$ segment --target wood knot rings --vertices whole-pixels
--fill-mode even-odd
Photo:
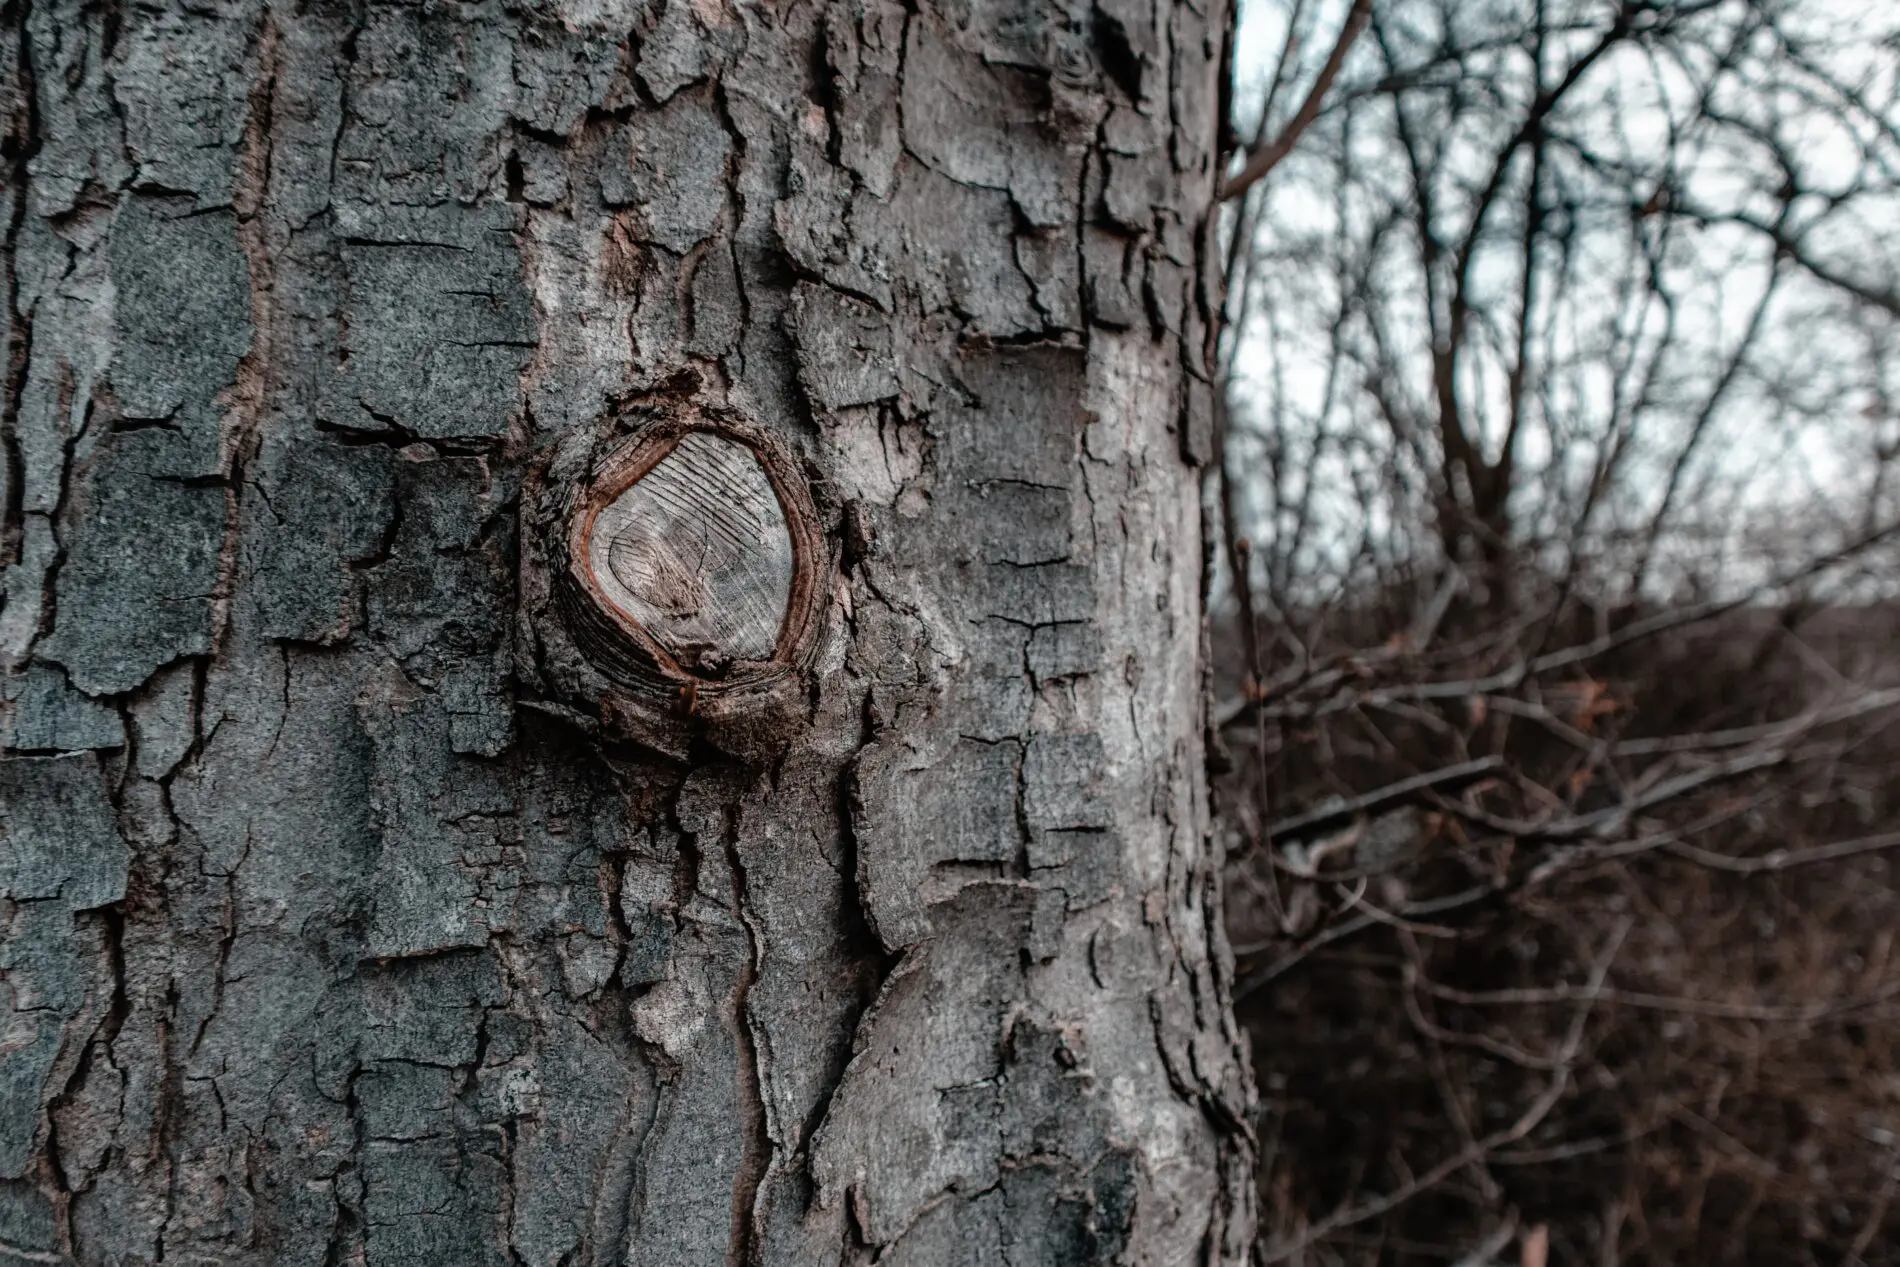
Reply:
[[[535,675],[566,703],[617,735],[683,758],[696,741],[742,756],[780,745],[798,710],[802,677],[815,657],[834,565],[801,467],[769,433],[738,420],[687,406],[656,416],[633,414],[561,443],[538,484],[524,496],[523,599],[531,630]]]

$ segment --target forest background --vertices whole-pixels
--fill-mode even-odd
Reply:
[[[1251,0],[1235,44],[1225,395],[1216,508],[1224,529],[1217,713],[1237,994],[1259,1082],[1261,1261],[1301,1263],[1872,1263],[1900,1261],[1900,876],[1900,662],[1895,640],[1900,536],[1900,11],[1828,0],[1603,3],[1599,0]]]

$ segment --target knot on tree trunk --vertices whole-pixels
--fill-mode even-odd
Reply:
[[[743,758],[780,750],[796,728],[803,681],[824,641],[835,561],[801,464],[774,437],[744,420],[683,401],[626,409],[563,441],[523,498],[524,676],[606,733],[683,758],[699,742]]]

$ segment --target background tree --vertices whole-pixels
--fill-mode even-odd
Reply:
[[[1238,621],[1221,726],[1241,759],[1226,801],[1242,856],[1232,876],[1242,1004],[1263,1081],[1263,1259],[1316,1262],[1489,1261],[1512,1246],[1525,1263],[1889,1261],[1896,1230],[1891,1057],[1895,1046],[1893,723],[1896,421],[1892,409],[1900,268],[1892,226],[1900,175],[1900,44],[1892,16],[1818,3],[1296,3],[1256,12],[1274,47],[1251,97],[1259,134],[1234,180],[1223,490]]]
[[[0,1256],[27,1262],[432,1263],[1241,1262],[1251,1241],[1250,1083],[1231,1015],[1203,769],[1202,535],[1195,491],[1211,415],[1214,148],[1225,20],[1217,5],[626,1],[145,5],[9,0],[0,11],[7,225],[0,823]],[[609,581],[564,532],[665,428],[697,428],[724,485],[682,458],[613,514],[646,525],[608,569],[679,626],[729,615],[793,551],[788,612],[808,602],[814,624],[749,616],[665,663],[579,583]],[[754,535],[688,554],[669,532],[745,512]],[[739,681],[770,682],[789,712],[746,732]]]

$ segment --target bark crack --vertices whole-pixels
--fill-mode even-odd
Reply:
[[[4,401],[0,405],[0,460],[5,463],[6,479],[0,490],[0,567],[9,567],[18,561],[24,534],[24,482],[23,457],[17,433],[17,422],[32,350],[33,317],[19,308],[18,263],[20,240],[28,213],[26,169],[41,147],[36,81],[31,60],[31,41],[25,37],[31,12],[31,0],[22,0],[20,7],[16,89],[21,99],[20,117],[7,120],[7,131],[0,143],[0,157],[7,164],[10,196],[4,256],[4,300],[8,318],[8,341]],[[11,595],[0,589],[0,613],[9,605]]]
[[[733,1218],[726,1267],[745,1267],[759,1258],[754,1209],[762,1180],[772,1158],[770,1112],[765,1092],[761,1040],[749,1013],[749,994],[759,975],[762,953],[762,940],[749,906],[748,877],[731,831],[723,846],[732,886],[734,907],[747,936],[748,955],[741,965],[732,998],[736,1036],[739,1040],[740,1070],[739,1103],[744,1119],[744,1151],[733,1181]]]

